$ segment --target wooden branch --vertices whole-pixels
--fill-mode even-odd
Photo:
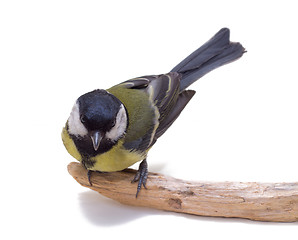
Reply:
[[[73,162],[68,165],[68,171],[81,185],[94,190],[107,197],[128,205],[150,207],[170,211],[205,216],[230,217],[243,218],[262,221],[283,222],[291,222],[298,221],[298,182],[292,183],[282,183],[230,182],[193,182],[180,180],[159,174],[153,173],[149,173],[147,184],[147,189],[142,189],[139,194],[138,198],[135,197],[136,191],[136,184],[132,184],[131,181],[135,174],[134,170],[127,170],[119,172],[109,173],[100,173],[94,172],[91,177],[92,185],[90,187],[87,177],[87,171],[81,164]]]

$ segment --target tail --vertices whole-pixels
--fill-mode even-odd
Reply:
[[[182,91],[204,75],[213,70],[221,66],[229,63],[236,60],[242,56],[245,50],[241,44],[239,43],[230,42],[229,38],[230,36],[230,30],[227,28],[223,28],[213,37],[207,42],[172,69],[171,72],[179,72],[182,76],[180,84],[180,88]]]

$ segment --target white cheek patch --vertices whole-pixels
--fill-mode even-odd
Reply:
[[[117,141],[125,132],[127,125],[127,115],[124,107],[123,104],[122,104],[118,113],[116,117],[116,122],[114,127],[108,132],[107,132],[105,136],[109,139],[113,141]]]
[[[68,130],[70,134],[78,136],[84,136],[88,134],[88,132],[84,125],[82,123],[80,119],[79,104],[76,102],[73,107],[72,110],[72,111],[68,120]]]

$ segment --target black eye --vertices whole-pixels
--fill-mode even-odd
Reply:
[[[111,125],[111,127],[114,127],[116,124],[116,120],[114,120]]]
[[[80,116],[80,121],[83,123],[87,122],[86,121],[86,117],[83,115]]]

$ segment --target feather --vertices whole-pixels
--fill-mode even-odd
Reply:
[[[230,36],[230,32],[228,28],[223,28],[217,33],[207,42],[198,49],[191,54],[171,70],[171,72],[177,72],[181,74],[180,91],[185,89],[204,75],[213,70],[221,66],[229,63],[236,60],[242,56],[245,50],[241,44],[239,43],[230,42],[229,38]]]

